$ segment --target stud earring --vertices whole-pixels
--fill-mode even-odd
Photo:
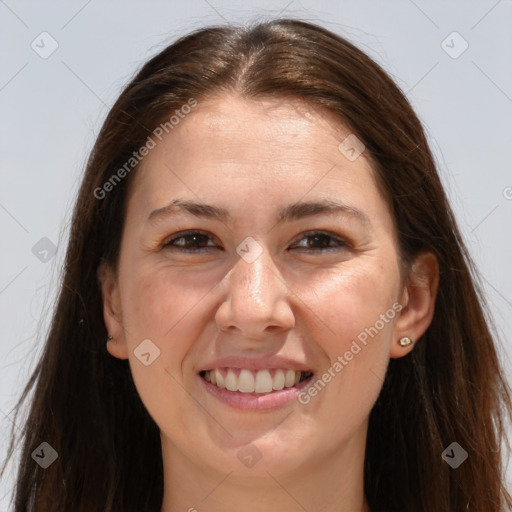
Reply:
[[[401,346],[402,347],[407,347],[413,344],[413,340],[411,338],[407,337],[402,337],[401,339],[400,337],[399,343]]]
[[[110,334],[107,339],[107,342],[112,340],[113,338],[112,334],[111,336]]]

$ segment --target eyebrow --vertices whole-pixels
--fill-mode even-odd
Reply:
[[[369,217],[359,209],[352,206],[326,199],[325,200],[304,202],[300,201],[289,205],[280,209],[277,215],[277,224],[281,224],[287,222],[317,215],[343,215],[352,217],[361,222],[366,227],[370,227],[371,223]],[[147,223],[153,223],[160,219],[176,215],[183,212],[199,217],[216,219],[223,222],[228,222],[232,219],[228,210],[224,208],[182,199],[174,199],[164,206],[154,210],[148,216]]]

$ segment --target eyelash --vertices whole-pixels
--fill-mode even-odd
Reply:
[[[207,233],[200,231],[188,231],[179,234],[163,244],[162,248],[173,250],[186,253],[201,253],[209,250],[210,249],[216,249],[213,246],[197,248],[188,248],[172,245],[176,240],[185,239],[197,235],[205,236],[211,239]],[[304,233],[303,237],[298,241],[302,241],[304,238],[308,238],[316,236],[324,236],[329,238],[337,243],[338,247],[322,247],[318,249],[298,248],[304,252],[324,252],[349,248],[350,244],[340,238],[323,231],[313,231]]]

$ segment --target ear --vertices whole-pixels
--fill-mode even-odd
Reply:
[[[433,253],[424,251],[420,253],[413,262],[408,283],[403,291],[401,303],[403,307],[395,323],[393,340],[390,352],[390,358],[402,357],[412,351],[417,341],[425,332],[432,321],[439,280],[439,266],[437,258]],[[400,346],[399,339],[405,336],[411,338],[414,343],[407,347]]]
[[[102,293],[104,322],[108,332],[113,338],[107,342],[107,349],[111,355],[120,359],[128,359],[128,353],[122,320],[121,309],[120,296],[116,273],[109,265],[103,261],[98,268],[97,274]]]

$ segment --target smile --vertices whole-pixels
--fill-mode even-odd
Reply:
[[[310,378],[314,374],[309,371],[296,371],[289,369],[276,369],[254,370],[235,368],[216,368],[216,369],[201,371],[200,375],[203,379],[219,388],[234,392],[262,394],[269,393],[292,387]]]
[[[313,378],[313,372],[279,368],[252,370],[241,368],[223,367],[209,370],[204,370],[198,373],[198,377],[207,393],[229,407],[235,409],[249,411],[260,411],[274,409],[298,402],[299,395],[305,387],[309,386]]]

